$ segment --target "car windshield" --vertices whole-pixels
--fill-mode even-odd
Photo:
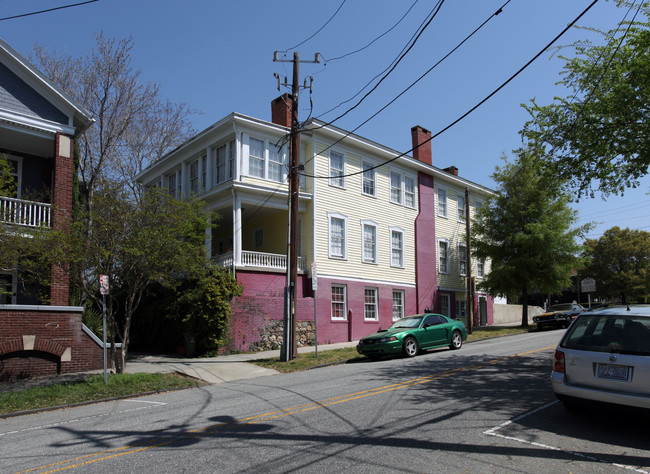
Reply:
[[[549,312],[562,311],[572,310],[573,309],[572,304],[562,304],[558,305],[554,305],[549,308]]]
[[[560,344],[563,348],[599,352],[631,354],[636,355],[650,355],[650,318],[612,315],[585,315],[578,318],[570,328]]]
[[[404,328],[413,328],[418,327],[422,319],[421,315],[416,317],[411,317],[403,318],[395,322],[391,325],[389,329]]]

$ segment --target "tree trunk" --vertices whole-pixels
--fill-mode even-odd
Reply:
[[[527,302],[528,294],[527,288],[525,285],[522,291],[522,321],[521,323],[522,327],[528,327],[528,300]]]

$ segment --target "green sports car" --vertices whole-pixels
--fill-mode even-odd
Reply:
[[[438,314],[420,314],[403,318],[396,321],[386,330],[381,330],[365,337],[361,338],[357,346],[358,353],[373,358],[403,353],[405,357],[414,357],[419,351],[448,345],[452,349],[460,349],[463,341],[467,339],[467,330],[463,322]]]

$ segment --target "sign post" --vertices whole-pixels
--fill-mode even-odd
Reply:
[[[106,323],[106,295],[109,294],[109,279],[108,275],[100,275],[99,279],[100,281],[100,294],[102,295],[103,311],[103,358],[104,378],[104,382],[107,386],[107,351],[106,330],[107,332]]]
[[[588,293],[589,309],[591,309],[591,293],[596,291],[596,283],[594,279],[592,278],[586,278],[581,281],[581,288],[583,293]]]
[[[314,296],[314,321],[315,343],[315,357],[318,358],[318,348],[317,325],[317,300],[316,296],[317,288],[317,271],[316,262],[312,262],[311,266],[312,280],[312,288]]]

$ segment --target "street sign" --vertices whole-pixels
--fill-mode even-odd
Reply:
[[[100,281],[100,294],[103,295],[108,295],[109,293],[109,279],[108,275],[100,275],[99,279]]]
[[[581,281],[581,289],[583,293],[595,292],[596,290],[596,283],[594,279],[592,278],[586,278]]]
[[[312,280],[312,290],[315,291],[317,290],[317,272],[316,263],[312,262],[311,266]]]

